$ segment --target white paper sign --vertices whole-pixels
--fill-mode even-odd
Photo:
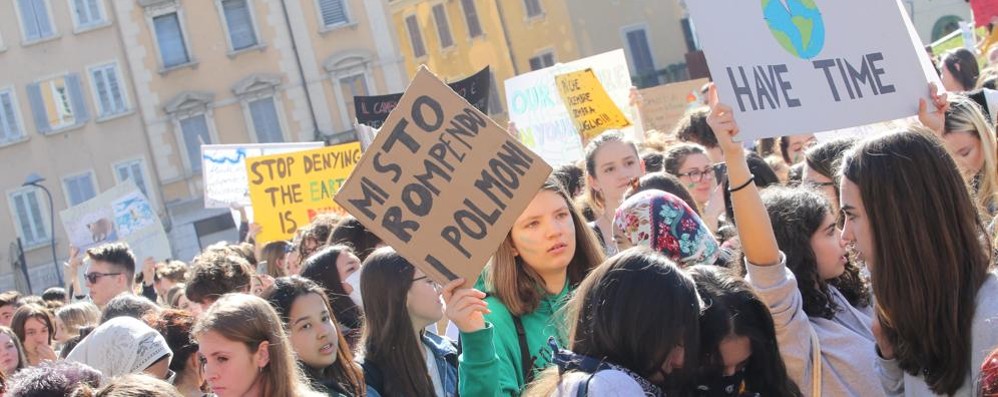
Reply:
[[[583,159],[582,141],[562,100],[555,82],[556,75],[592,68],[614,103],[628,115],[630,90],[632,83],[625,55],[623,49],[620,49],[520,75],[505,81],[507,107],[510,117],[510,121],[515,123],[521,141],[553,166],[576,162]],[[629,127],[623,131],[628,134],[633,127]]]
[[[917,37],[913,33],[903,7],[897,0],[773,0],[751,1],[693,0],[687,2],[721,101],[733,108],[744,140],[841,129],[917,115],[918,98],[928,98],[928,82],[938,80]]]
[[[246,158],[274,154],[286,153],[323,147],[324,142],[302,142],[300,143],[208,145],[201,145],[205,208],[229,208],[232,203],[239,203],[246,206],[251,205],[248,193],[248,183],[245,164]]]

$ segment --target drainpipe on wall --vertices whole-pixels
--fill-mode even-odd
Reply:
[[[317,119],[314,108],[311,91],[305,76],[300,55],[295,36],[293,28],[292,30],[289,14],[287,9],[286,0],[281,0],[281,5],[284,19],[290,38],[291,46],[295,56],[295,61],[299,74],[301,83],[304,89],[309,112],[313,126],[314,139],[325,141],[326,137],[319,129],[317,123]]]
[[[509,52],[510,59],[512,63],[514,75],[515,76],[520,74],[519,71],[513,47],[508,34],[508,30],[505,19],[501,0],[496,0],[496,5],[498,12],[503,36],[508,48]]]

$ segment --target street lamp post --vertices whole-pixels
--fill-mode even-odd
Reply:
[[[50,226],[51,246],[53,261],[58,282],[60,287],[64,285],[56,252],[54,222],[54,205],[52,196],[49,190],[40,183],[45,181],[45,179],[36,173],[32,172],[26,179],[22,186],[26,187],[31,186],[38,188],[44,191],[48,198],[50,213]]]

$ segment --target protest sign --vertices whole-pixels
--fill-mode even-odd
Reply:
[[[602,85],[596,77],[591,68],[585,70],[557,75],[555,79],[562,100],[574,122],[577,130],[585,140],[591,139],[608,129],[618,129],[630,126],[631,124],[618,107],[611,100]]]
[[[205,208],[229,208],[232,203],[238,203],[244,205],[250,205],[245,164],[247,158],[268,155],[291,152],[322,147],[324,142],[303,142],[299,143],[212,145],[202,145],[201,150]]]
[[[119,241],[127,242],[139,262],[150,256],[156,260],[164,260],[172,257],[169,241],[159,217],[147,199],[131,180],[127,180],[91,199],[85,202],[60,212],[60,217],[70,243],[83,251],[94,246]]]
[[[838,129],[907,117],[917,113],[919,97],[928,99],[928,83],[938,79],[899,1],[823,0],[775,0],[728,2],[706,0],[687,3],[717,87],[720,100],[733,108],[741,131],[740,138],[747,140]]]
[[[357,122],[377,129],[381,127],[385,120],[401,99],[403,92],[389,95],[371,96],[354,96]],[[491,81],[490,67],[486,67],[468,78],[449,84],[452,89],[469,102],[477,109],[484,113],[488,113],[488,101],[490,93]]]
[[[642,114],[645,129],[649,130],[653,129],[666,133],[670,133],[687,110],[701,106],[700,88],[710,80],[706,79],[698,79],[646,88],[639,91],[643,101]]]
[[[247,175],[250,195],[254,213],[254,222],[262,226],[261,232],[256,239],[259,243],[291,239],[298,228],[307,225],[317,215],[328,212],[343,212],[332,200],[361,157],[360,143],[353,142],[344,144],[316,149],[258,157],[247,159],[244,171]]]
[[[519,75],[505,81],[506,97],[510,120],[516,124],[520,141],[539,155],[548,163],[555,166],[576,162],[583,159],[583,151],[582,140],[567,109],[564,105],[555,82],[555,76],[557,75],[591,68],[610,97],[619,109],[629,109],[629,96],[632,85],[631,77],[623,49],[613,51]]]
[[[975,22],[975,25],[979,27],[985,27],[992,22],[993,18],[998,17],[998,1],[992,0],[970,0],[970,4],[972,9]]]
[[[421,67],[396,109],[390,116],[335,200],[366,227],[434,280],[443,283],[461,277],[470,284],[475,282],[485,264],[505,238],[515,220],[530,202],[551,171],[551,167],[482,113],[465,101],[425,68]]]

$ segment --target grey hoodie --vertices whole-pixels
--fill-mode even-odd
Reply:
[[[781,254],[781,264],[774,266],[756,266],[746,262],[748,273],[746,278],[769,309],[773,317],[780,352],[791,378],[806,396],[812,395],[812,355],[811,328],[815,331],[820,342],[822,370],[821,390],[823,396],[850,396],[877,397],[886,395],[875,370],[875,340],[871,330],[871,310],[862,311],[853,307],[835,287],[828,286],[832,299],[840,309],[832,319],[809,318],[803,309],[803,300],[793,273],[786,266],[785,256]]]

